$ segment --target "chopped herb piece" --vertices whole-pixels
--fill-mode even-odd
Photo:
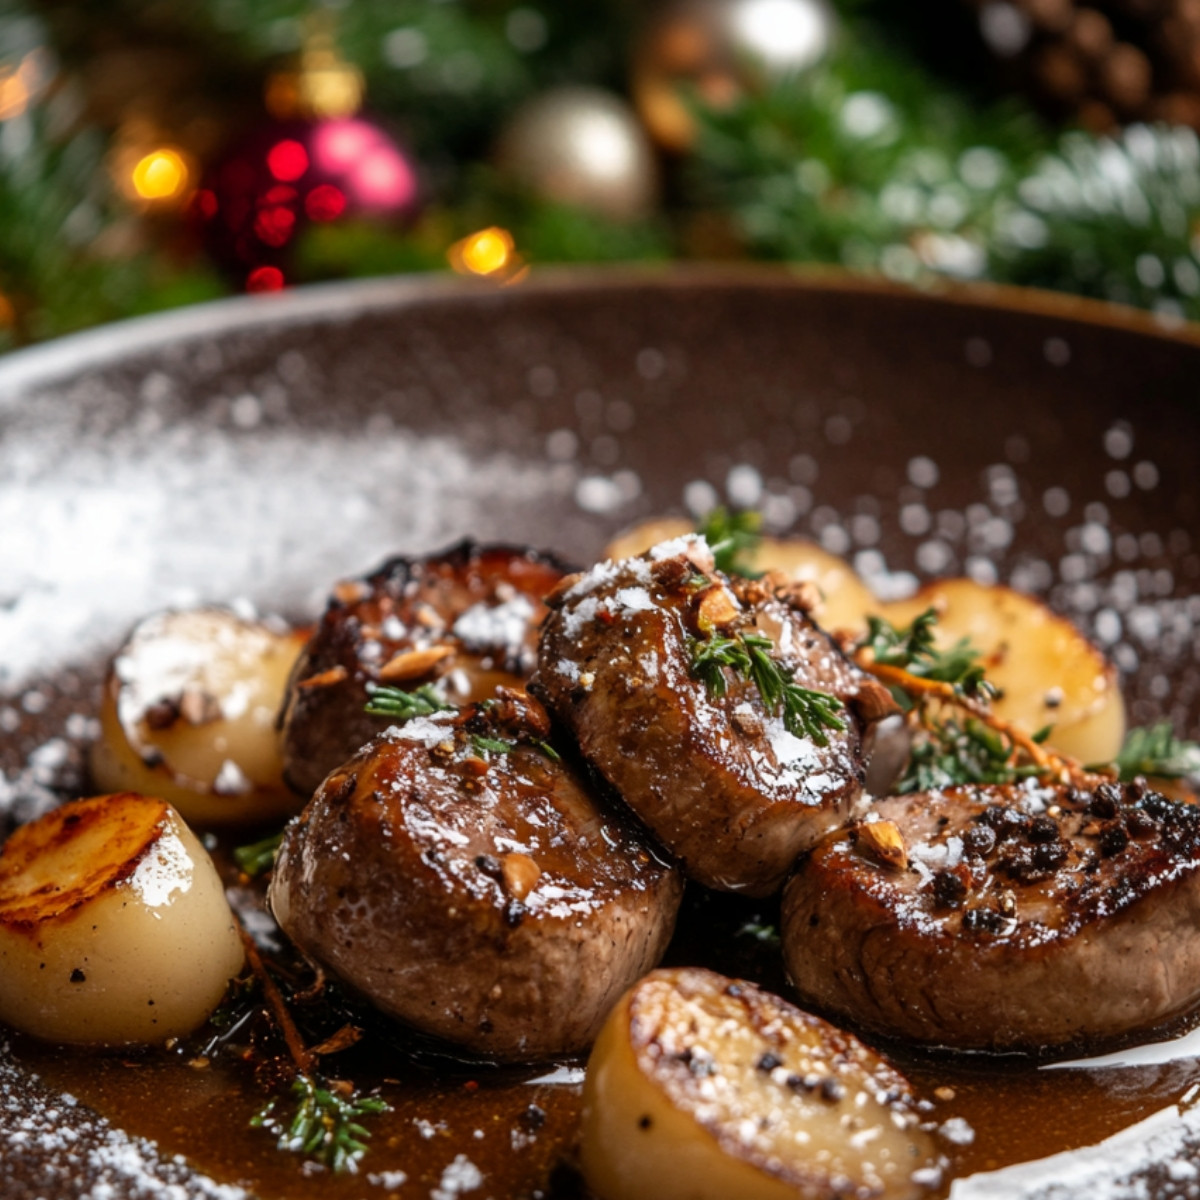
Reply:
[[[283,837],[283,832],[279,831],[257,842],[237,847],[233,851],[233,856],[240,870],[250,877],[256,877],[272,867]]]
[[[514,748],[515,743],[474,733],[471,738],[472,743],[476,749],[482,752],[509,753]]]
[[[776,926],[771,924],[747,921],[735,931],[735,936],[752,938],[761,943],[771,945],[779,945],[781,938]]]
[[[933,629],[937,622],[937,611],[931,607],[918,615],[907,628],[899,628],[879,616],[868,616],[868,632],[858,648],[869,648],[876,663],[901,669],[917,677],[951,684],[963,694],[989,697],[996,696],[996,689],[985,679],[979,651],[971,646],[967,638],[962,638],[946,651],[938,651],[934,645]]]
[[[430,683],[409,691],[386,685],[367,684],[367,689],[370,699],[364,710],[371,715],[394,717],[402,721],[442,711],[453,709]]]
[[[529,744],[539,750],[549,758],[554,761],[561,761],[561,756],[555,748],[545,741],[538,739],[532,739]]]
[[[371,1097],[343,1097],[319,1085],[309,1075],[300,1075],[293,1082],[291,1090],[296,1100],[296,1111],[288,1124],[274,1115],[280,1098],[273,1099],[251,1119],[251,1126],[265,1129],[277,1135],[279,1149],[301,1154],[323,1164],[335,1173],[357,1170],[357,1164],[367,1149],[364,1140],[371,1136],[356,1118],[388,1111],[389,1107],[382,1099]]]
[[[842,708],[842,702],[834,696],[802,687],[792,682],[792,671],[778,663],[770,654],[775,645],[770,638],[757,634],[738,634],[732,637],[718,635],[689,641],[692,675],[704,683],[710,695],[720,697],[727,692],[726,666],[755,683],[766,709],[773,714],[782,714],[785,728],[795,736],[807,737],[820,746],[828,745],[827,729],[844,730],[844,722],[836,715]]]
[[[1129,729],[1115,763],[1121,781],[1130,781],[1141,775],[1162,778],[1182,778],[1200,774],[1200,743],[1186,741],[1176,737],[1169,722],[1163,722],[1152,726]]]
[[[710,511],[698,528],[712,551],[716,567],[724,573],[749,578],[757,578],[762,573],[751,569],[750,560],[761,542],[762,515],[754,510],[732,511],[723,506],[718,506]]]

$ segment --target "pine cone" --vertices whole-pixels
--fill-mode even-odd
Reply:
[[[1136,121],[1166,121],[1200,127],[1200,0],[1015,0],[961,0],[976,10],[982,36],[1006,84],[1029,95],[1037,105],[1057,120],[1074,120],[1099,133]]]

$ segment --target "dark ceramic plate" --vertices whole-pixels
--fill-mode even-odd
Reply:
[[[667,275],[560,275],[501,292],[431,281],[374,282],[228,302],[91,333],[7,358],[0,366],[0,821],[10,824],[83,787],[79,751],[91,734],[103,658],[137,616],[168,604],[242,599],[301,618],[316,612],[332,579],[367,568],[391,551],[428,551],[463,534],[535,543],[581,561],[596,554],[610,534],[642,517],[730,499],[763,508],[770,525],[818,539],[887,591],[929,576],[967,573],[1033,590],[1079,622],[1118,662],[1134,722],[1168,717],[1193,737],[1200,731],[1200,334],[1098,306],[1009,292],[926,296],[834,278],[794,278],[780,273],[701,271]],[[545,1080],[410,1067],[359,1177],[316,1181],[244,1124],[257,1101],[252,1085],[219,1072],[200,1082],[153,1058],[80,1060],[14,1040],[0,1055],[0,1188],[6,1196],[120,1196],[221,1194],[204,1175],[270,1195],[569,1195],[578,1185],[555,1164],[569,1153],[578,1063]],[[1112,1139],[1101,1151],[956,1185],[954,1195],[1037,1195],[1061,1177],[1069,1194],[1133,1195],[1185,1187],[1191,1122],[1184,1101],[1196,1064],[1185,1058],[1159,1066],[1046,1072],[1022,1065],[907,1062],[923,1087],[951,1081],[976,1141],[951,1147],[955,1171],[964,1175]]]

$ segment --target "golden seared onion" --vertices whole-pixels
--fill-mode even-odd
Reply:
[[[0,1020],[34,1036],[57,1042],[116,1045],[155,1042],[196,1029],[218,1003],[243,964],[243,946],[215,867],[191,831],[165,801],[127,793],[79,801],[62,807],[15,831],[0,852]]]
[[[857,631],[865,629],[867,614],[877,612],[881,605],[872,591],[845,561],[814,543],[800,539],[762,537],[754,550],[746,556],[746,561],[757,572],[779,571],[795,582],[812,582],[818,589],[823,600],[813,614],[825,629]],[[640,555],[653,546],[696,531],[694,525],[684,518],[658,518],[643,523],[620,535],[605,548],[607,558],[620,559]]]
[[[298,632],[279,632],[225,610],[208,608],[154,615],[141,622],[114,659],[105,687],[100,716],[102,734],[92,750],[91,767],[95,786],[108,791],[128,790],[163,796],[190,822],[205,824],[256,823],[296,811],[302,802],[283,784],[279,742],[275,724],[291,669],[306,639]]]
[[[883,615],[902,628],[931,606],[939,613],[934,637],[939,648],[947,648],[965,636],[981,653],[987,676],[1004,694],[993,705],[996,715],[1020,725],[1032,733],[1050,725],[1049,745],[1086,763],[1111,762],[1120,750],[1125,730],[1125,713],[1114,667],[1073,625],[1035,598],[1001,585],[983,585],[968,579],[951,579],[928,585],[907,600],[886,605]]]
[[[581,1162],[588,1187],[603,1200],[783,1200],[801,1195],[813,1200],[847,1196],[899,1199],[920,1195],[938,1176],[938,1160],[928,1134],[920,1129],[905,1079],[850,1035],[754,986],[703,969],[653,971],[622,998],[608,1019],[592,1051],[585,1082]]]

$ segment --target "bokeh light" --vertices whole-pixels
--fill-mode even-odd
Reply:
[[[153,202],[173,200],[181,196],[188,186],[191,174],[187,163],[179,152],[169,147],[163,147],[150,152],[139,159],[133,168],[130,177],[134,191],[141,200]]]

